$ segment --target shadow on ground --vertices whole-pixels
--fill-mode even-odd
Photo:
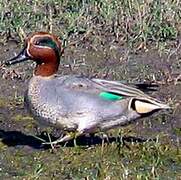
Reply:
[[[43,145],[41,140],[40,139],[44,140],[47,142],[49,141],[48,136],[43,132],[39,135],[34,136],[30,135],[27,135],[21,132],[17,131],[8,131],[0,130],[0,138],[2,142],[3,143],[8,146],[29,146],[35,149],[48,149],[52,147],[49,145]],[[76,144],[79,146],[85,146],[100,145],[104,142],[105,143],[113,143],[111,142],[123,143],[123,146],[127,142],[144,143],[142,142],[151,141],[155,141],[155,139],[147,139],[130,136],[126,136],[122,137],[121,136],[113,137],[103,137],[96,135],[92,135],[88,136],[82,136],[77,138],[76,140]],[[61,146],[71,147],[75,146],[75,144],[74,140],[70,140],[70,141],[63,143],[58,144]],[[56,140],[58,138],[57,137],[50,135],[52,141]]]

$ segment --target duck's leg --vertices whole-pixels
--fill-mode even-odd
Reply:
[[[78,132],[73,132],[69,133],[66,135],[54,141],[50,142],[44,142],[41,144],[48,144],[53,145],[64,142],[74,139],[80,135],[82,133]],[[76,142],[73,143],[76,144]]]
[[[102,140],[104,140],[104,139],[108,142],[106,143],[110,143],[109,139],[109,135],[107,133],[103,132],[102,135]]]
[[[53,144],[49,133],[47,131],[47,134],[49,141],[50,144],[53,151],[55,149],[54,146],[54,144]],[[43,144],[43,143],[42,142],[42,144]]]
[[[31,136],[40,141],[44,143],[47,142],[45,140],[35,135],[31,135]]]

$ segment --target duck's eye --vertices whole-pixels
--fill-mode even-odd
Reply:
[[[40,43],[41,42],[37,41],[36,40],[35,45],[40,45]]]

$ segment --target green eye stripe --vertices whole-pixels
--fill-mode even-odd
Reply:
[[[55,41],[54,41],[49,37],[45,37],[41,39],[40,39],[37,44],[38,45],[44,47],[49,47],[54,50],[58,59],[60,58],[60,50],[57,45]]]
[[[58,48],[56,44],[52,39],[48,38],[45,38],[39,41],[39,43],[40,46],[47,46],[51,48],[56,49]]]

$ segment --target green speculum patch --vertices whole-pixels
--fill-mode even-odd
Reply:
[[[123,99],[123,96],[118,95],[108,92],[102,92],[98,95],[103,99],[106,100],[110,100],[114,101]]]

